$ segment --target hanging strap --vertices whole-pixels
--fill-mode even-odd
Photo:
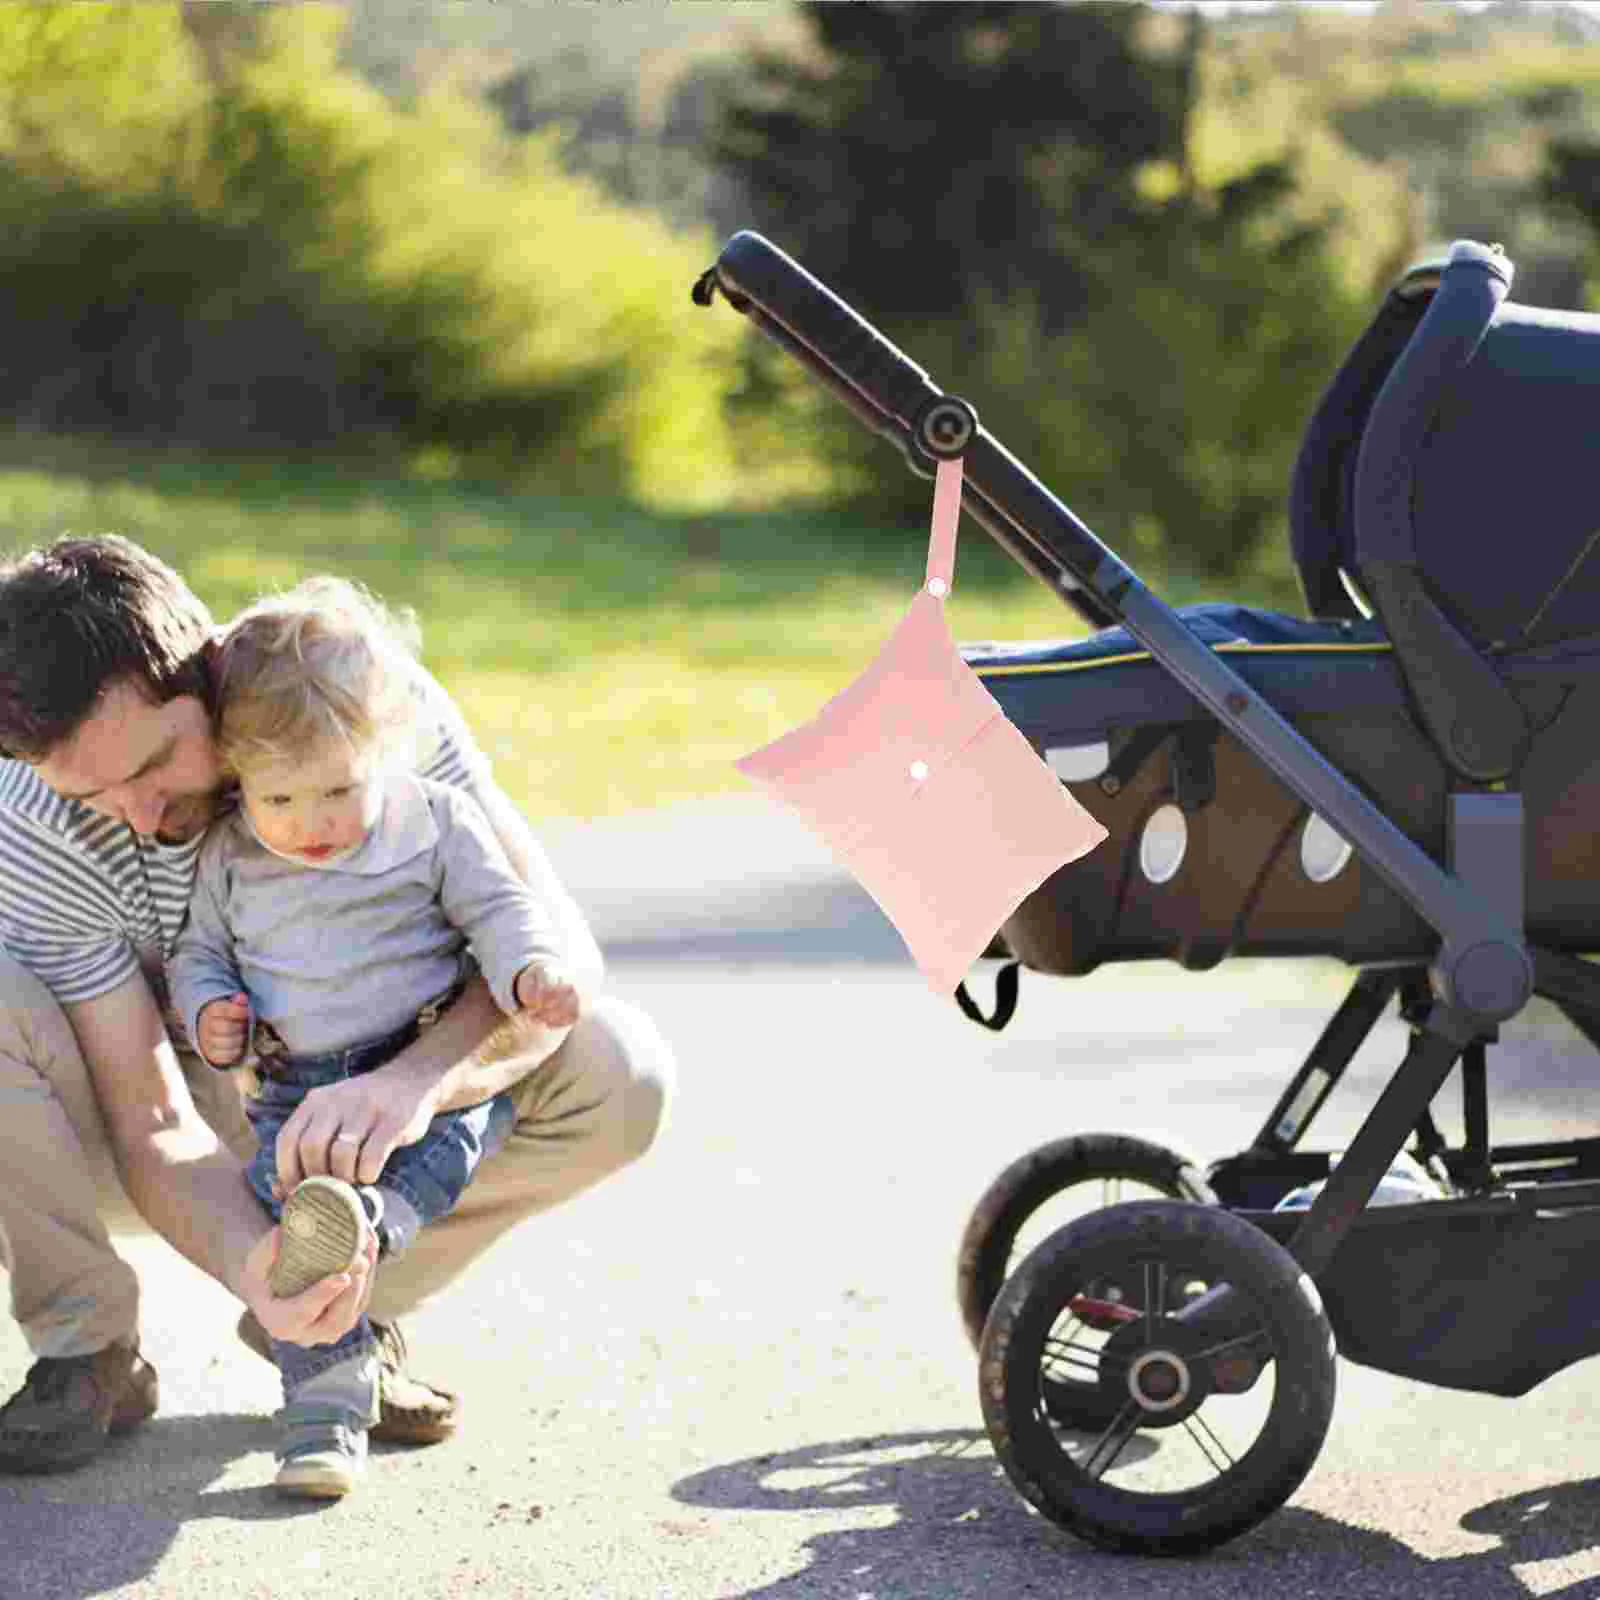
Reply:
[[[1001,969],[996,979],[996,1001],[994,1013],[988,1017],[984,1016],[969,993],[964,982],[957,986],[955,995],[958,1005],[965,1016],[993,1031],[1002,1031],[1014,1015],[1018,997],[1020,962],[1012,961]]]
[[[963,468],[961,459],[939,461],[937,468],[927,570],[928,590],[941,599],[947,594],[952,583],[957,529],[960,514]]]

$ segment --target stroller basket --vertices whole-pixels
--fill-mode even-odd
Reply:
[[[1531,1194],[1371,1208],[1357,1218],[1318,1284],[1342,1357],[1380,1370],[1450,1388],[1516,1398],[1575,1362],[1600,1352],[1600,1299],[1589,1266],[1600,1243],[1600,1210],[1589,1204],[1561,1208],[1548,1184],[1536,1198]],[[1287,1246],[1300,1219],[1294,1212],[1238,1213]]]

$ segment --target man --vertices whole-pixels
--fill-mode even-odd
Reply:
[[[231,804],[213,743],[209,677],[215,634],[209,613],[170,568],[129,540],[66,539],[0,567],[0,1036],[0,1265],[10,1273],[12,1310],[36,1359],[21,1390],[0,1407],[0,1469],[29,1472],[77,1467],[156,1411],[157,1375],[139,1353],[139,1285],[107,1237],[128,1208],[246,1304],[239,1335],[263,1355],[268,1335],[311,1346],[338,1339],[366,1308],[381,1334],[381,1416],[373,1438],[419,1444],[443,1439],[457,1424],[455,1397],[410,1378],[394,1318],[433,1295],[519,1220],[567,1199],[647,1151],[663,1122],[673,1069],[670,1050],[643,1013],[600,992],[601,956],[591,932],[438,685],[418,666],[417,690],[430,730],[416,770],[474,794],[516,870],[559,918],[584,1008],[577,1025],[562,1030],[500,1013],[481,978],[418,1040],[373,1074],[313,1091],[282,1131],[276,1153],[285,1189],[318,1172],[370,1184],[394,1147],[418,1140],[434,1113],[512,1089],[520,1118],[506,1146],[484,1164],[455,1211],[376,1272],[373,1255],[291,1299],[275,1300],[267,1285],[277,1237],[242,1176],[252,1143],[233,1075],[204,1067],[168,1009],[163,964],[183,923],[201,840],[210,822]]]

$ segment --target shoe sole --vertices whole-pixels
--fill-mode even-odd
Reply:
[[[52,1455],[37,1452],[12,1454],[0,1453],[0,1476],[49,1476],[77,1471],[112,1450],[116,1437],[132,1429],[118,1428],[96,1436],[92,1443]]]
[[[295,1189],[282,1209],[279,1254],[269,1275],[269,1285],[276,1298],[292,1298],[328,1276],[349,1270],[359,1258],[367,1229],[365,1212],[353,1187],[337,1179],[321,1176],[304,1179]]]
[[[397,1411],[384,1407],[379,1420],[369,1431],[369,1437],[373,1443],[414,1448],[440,1444],[453,1437],[458,1430],[460,1418],[456,1409],[440,1414],[421,1415]]]
[[[324,1500],[340,1499],[347,1495],[354,1486],[354,1478],[350,1473],[336,1466],[306,1462],[283,1466],[275,1479],[274,1487],[280,1494],[291,1497]]]
[[[13,1452],[0,1448],[0,1475],[47,1475],[76,1471],[104,1454],[120,1439],[138,1430],[154,1416],[154,1407],[111,1419],[104,1433],[97,1433],[66,1448],[59,1448],[52,1452],[33,1442],[25,1449]]]

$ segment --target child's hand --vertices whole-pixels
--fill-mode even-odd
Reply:
[[[580,1005],[577,991],[561,967],[534,963],[525,968],[518,975],[514,986],[515,998],[522,1011],[549,1026],[562,1027],[572,1025],[578,1018]]]
[[[223,1067],[232,1066],[243,1056],[249,1015],[249,1004],[246,995],[240,994],[207,1003],[200,1011],[197,1023],[197,1044],[202,1055],[212,1066]]]

